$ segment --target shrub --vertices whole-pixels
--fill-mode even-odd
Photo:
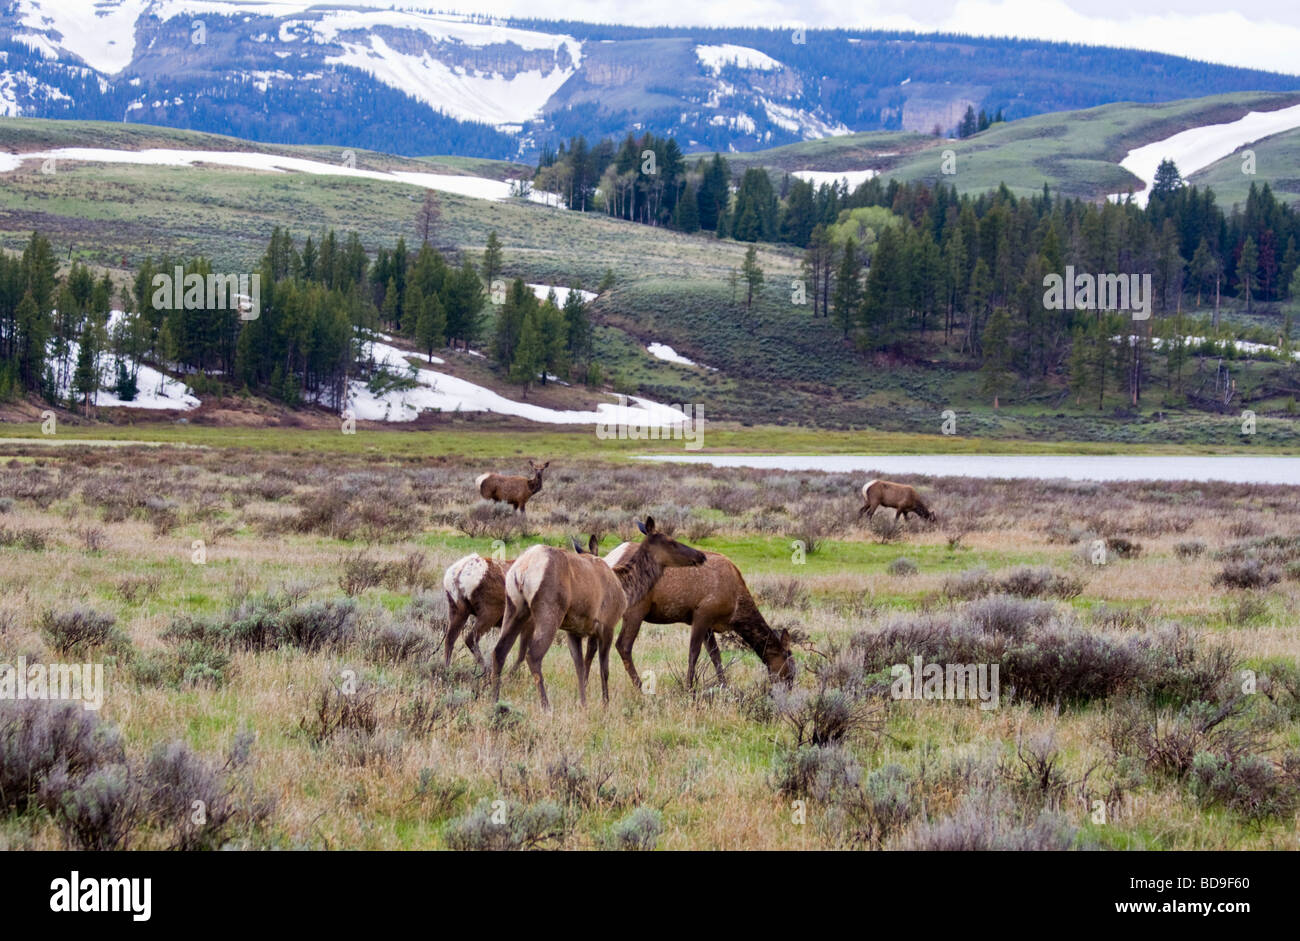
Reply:
[[[85,851],[104,851],[125,848],[130,831],[139,823],[142,813],[140,798],[127,766],[120,763],[96,768],[75,784],[67,784],[63,769],[56,770],[54,777],[47,783],[51,792],[57,791],[57,798],[49,797],[48,802],[69,845]]]
[[[46,789],[46,798],[55,803],[61,798],[61,792],[96,768],[124,762],[125,757],[117,728],[101,721],[95,713],[85,710],[80,703],[34,700],[0,700],[0,808],[20,813],[25,811],[38,790]],[[59,775],[47,790],[46,784],[57,769]]]
[[[1198,557],[1205,553],[1207,547],[1203,541],[1197,540],[1178,542],[1174,547],[1175,554],[1180,558],[1185,559],[1190,559]]]
[[[10,547],[33,551],[45,551],[49,546],[51,538],[46,530],[26,529],[12,529],[0,528],[0,547]]]
[[[908,577],[916,574],[918,570],[916,563],[905,557],[898,557],[891,562],[888,567],[889,574],[896,577]]]
[[[1057,573],[1046,567],[1033,567],[1025,566],[1013,570],[998,583],[999,589],[1004,592],[1026,598],[1043,597],[1053,597],[1065,600],[1075,597],[1082,591],[1082,582],[1077,577],[1062,573]]]
[[[658,810],[639,806],[631,813],[613,824],[607,832],[605,843],[607,849],[631,851],[650,851],[654,849],[663,828],[662,815]]]
[[[381,563],[360,553],[346,555],[343,564],[343,572],[339,580],[340,588],[349,596],[354,596],[372,587],[379,585],[383,579],[383,567]]]
[[[782,794],[793,797],[813,797],[822,801],[828,801],[857,788],[861,779],[861,769],[851,754],[839,746],[802,745],[779,751],[774,769],[774,785]]]
[[[1277,582],[1281,577],[1277,567],[1266,565],[1258,558],[1247,558],[1239,561],[1228,561],[1213,579],[1213,584],[1237,590],[1264,588]]]
[[[521,850],[538,848],[552,842],[558,842],[564,836],[565,822],[563,811],[559,805],[548,800],[529,804],[493,808],[495,802],[484,800],[467,814],[450,822],[444,834],[448,847],[454,850]]]
[[[1075,848],[1076,830],[1064,816],[1043,810],[1032,822],[1027,823],[1016,813],[1013,802],[1004,792],[994,789],[980,788],[966,795],[954,813],[938,820],[918,823],[901,836],[894,844],[895,849],[929,851],[1034,851],[1065,850]]]
[[[1256,823],[1269,818],[1290,818],[1300,803],[1300,790],[1266,759],[1254,754],[1228,757],[1207,752],[1198,752],[1193,759],[1189,781],[1191,792],[1203,806],[1220,805]]]
[[[46,610],[39,621],[39,630],[50,647],[62,654],[102,647],[118,647],[126,643],[126,638],[116,627],[116,619],[113,615],[98,612],[86,606],[78,606],[65,611]]]

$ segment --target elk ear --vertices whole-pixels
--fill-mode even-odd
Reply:
[[[648,534],[645,524],[641,520],[636,520],[635,522],[638,529],[642,534]]]
[[[588,550],[591,555],[599,555],[599,538],[593,534],[589,536]]]
[[[583,550],[577,538],[571,537],[571,544],[575,552],[579,554],[583,554]]]
[[[779,639],[782,649],[789,651],[790,646],[790,634],[788,629],[783,629]]]
[[[647,516],[645,521],[644,526],[640,526],[642,532],[649,536],[657,530],[652,516]]]
[[[542,465],[541,470],[545,470],[549,465],[552,461],[547,461]]]
[[[537,467],[532,459],[528,459],[527,463],[528,463],[529,467],[534,469]]]

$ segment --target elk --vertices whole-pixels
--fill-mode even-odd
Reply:
[[[772,679],[790,685],[794,680],[795,662],[791,653],[789,630],[782,630],[779,635],[770,627],[758,609],[738,568],[726,556],[706,550],[704,565],[691,570],[666,570],[648,594],[639,602],[628,607],[615,645],[634,684],[640,689],[641,681],[632,658],[632,649],[643,621],[656,624],[685,623],[691,626],[686,685],[692,688],[701,645],[707,649],[720,682],[726,683],[716,633],[734,631],[765,663]],[[610,552],[604,560],[611,566],[617,566],[636,546],[631,543],[623,543]]]
[[[511,504],[518,513],[525,513],[525,507],[530,498],[542,489],[543,473],[549,465],[550,460],[539,467],[533,461],[528,460],[531,476],[509,476],[490,472],[482,474],[476,479],[476,484],[482,497],[489,500]]]
[[[443,582],[449,610],[449,624],[445,639],[445,665],[450,666],[455,642],[472,614],[475,619],[474,628],[465,635],[465,644],[480,667],[486,670],[487,666],[478,646],[478,640],[488,631],[502,623],[505,606],[505,575],[514,560],[498,560],[472,553],[452,563],[445,572]]]
[[[895,509],[897,517],[905,519],[908,513],[915,513],[928,521],[934,521],[937,517],[927,506],[914,488],[908,485],[881,480],[872,480],[863,486],[862,491],[864,506],[859,510],[858,519],[865,513],[869,522],[879,506],[887,506]]]
[[[594,654],[599,651],[603,701],[608,702],[608,659],[614,628],[630,605],[638,604],[652,589],[667,568],[703,565],[706,555],[657,531],[652,517],[636,524],[646,538],[614,566],[595,556],[542,545],[532,547],[522,553],[506,574],[506,605],[503,629],[492,655],[493,697],[499,700],[502,666],[517,636],[536,684],[544,709],[550,709],[541,670],[542,659],[559,629],[565,631],[578,678],[580,700],[585,706],[587,677]],[[588,638],[585,662],[581,649],[582,637]]]

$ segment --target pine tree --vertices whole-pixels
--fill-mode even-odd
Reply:
[[[93,326],[87,318],[80,335],[78,357],[72,383],[72,390],[74,396],[83,400],[86,414],[90,414],[90,408],[99,388],[98,353]]]
[[[696,192],[692,184],[688,182],[676,204],[673,221],[675,228],[685,233],[692,234],[701,230]]]
[[[529,311],[524,317],[520,328],[519,339],[510,363],[509,374],[512,381],[523,386],[525,398],[530,385],[544,368],[545,351],[538,323],[538,313],[535,309]]]
[[[446,320],[444,309],[438,296],[435,292],[424,299],[416,329],[416,338],[421,349],[426,351],[429,362],[432,362],[434,349],[444,344],[445,340]]]
[[[1239,254],[1237,269],[1237,280],[1239,292],[1244,292],[1246,300],[1248,314],[1252,309],[1252,297],[1259,260],[1259,254],[1253,237],[1248,235]]]
[[[859,308],[862,293],[861,278],[862,265],[857,253],[856,242],[851,237],[846,240],[836,272],[834,292],[832,305],[833,321],[847,339]]]
[[[486,245],[483,258],[483,278],[490,287],[493,281],[501,273],[503,261],[502,254],[502,245],[494,229],[489,235]]]

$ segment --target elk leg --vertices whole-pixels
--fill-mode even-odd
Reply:
[[[491,671],[494,701],[499,701],[501,671],[510,649],[524,625],[524,622],[531,621],[531,613],[525,609],[519,609],[508,599],[506,605],[505,617],[501,634],[493,650]]]
[[[612,626],[601,625],[598,644],[603,703],[607,705],[609,701],[608,683],[609,671],[609,654],[613,638]]]
[[[541,662],[550,642],[543,643],[543,639],[539,636],[528,646],[527,659],[528,665],[533,676],[540,696],[542,708],[547,712],[552,711],[547,697],[541,667]]]
[[[625,615],[616,643],[619,654],[628,673],[635,687],[640,691],[642,684],[632,658],[632,649],[638,635],[641,621]]]
[[[580,703],[585,706],[586,702],[586,692],[587,672],[585,668],[582,650],[582,640],[580,636],[571,632],[566,632],[568,645],[573,659],[577,675]]]
[[[594,635],[588,637],[587,641],[585,659],[585,670],[589,676],[590,670],[597,651],[598,644],[596,636]]]
[[[717,641],[715,632],[711,629],[706,633],[704,641],[705,646],[713,663],[720,685],[726,685],[726,681],[719,646]]]
[[[688,689],[692,688],[694,683],[696,664],[706,633],[711,633],[706,624],[697,621],[692,623],[689,645],[688,664],[686,683]]]
[[[449,667],[451,663],[455,642],[466,623],[470,613],[468,605],[453,603],[449,594],[447,598],[451,617],[450,618],[444,644],[445,666]]]

